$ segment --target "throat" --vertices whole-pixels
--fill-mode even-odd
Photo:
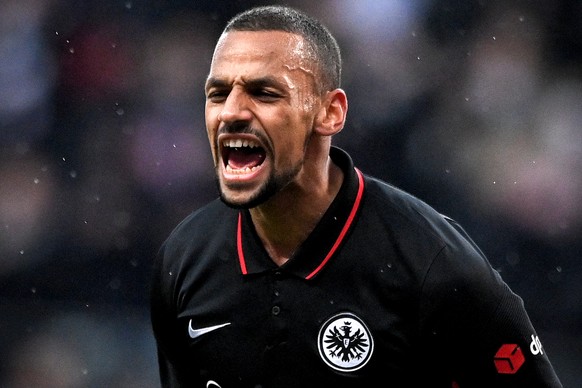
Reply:
[[[313,228],[310,224],[301,223],[296,225],[291,221],[292,217],[284,217],[285,221],[275,222],[264,222],[267,221],[256,214],[259,212],[258,208],[250,209],[254,222],[256,231],[262,243],[264,248],[273,262],[279,266],[283,265],[290,260],[301,245],[306,239]],[[262,223],[258,219],[263,221]]]
[[[288,260],[289,262],[289,257],[284,257],[280,256],[278,257],[274,257],[271,253],[270,256],[272,260],[276,265],[280,267],[286,263]]]
[[[293,254],[296,249],[296,246],[291,249],[282,245],[276,245],[266,241],[261,237],[263,241],[263,245],[268,254],[271,259],[277,266],[281,266],[288,262],[293,255]]]

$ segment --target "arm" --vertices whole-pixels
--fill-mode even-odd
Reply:
[[[453,227],[452,234],[446,235],[446,245],[434,260],[427,274],[423,289],[423,302],[421,314],[424,318],[422,327],[429,354],[443,356],[442,367],[447,369],[460,388],[475,387],[562,387],[527,313],[521,298],[511,291],[474,243],[454,221],[448,220]]]

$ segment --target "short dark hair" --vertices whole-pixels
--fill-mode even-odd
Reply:
[[[232,31],[283,31],[299,35],[306,41],[316,58],[321,77],[320,86],[323,92],[341,87],[341,72],[342,66],[340,49],[336,40],[327,28],[319,21],[296,9],[285,6],[273,5],[255,7],[238,14],[231,19],[223,30],[223,34]]]

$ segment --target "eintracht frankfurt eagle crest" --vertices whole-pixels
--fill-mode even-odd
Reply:
[[[318,347],[320,355],[327,365],[336,370],[344,372],[350,372],[355,371],[363,367],[370,359],[372,355],[374,346],[373,339],[370,332],[362,320],[351,313],[345,312],[336,315],[326,321],[322,326],[319,332],[318,339]]]

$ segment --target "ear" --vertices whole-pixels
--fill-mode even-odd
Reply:
[[[322,136],[331,136],[340,132],[343,128],[345,124],[348,105],[346,93],[340,88],[327,92],[322,105],[315,119],[314,128],[315,132]]]

